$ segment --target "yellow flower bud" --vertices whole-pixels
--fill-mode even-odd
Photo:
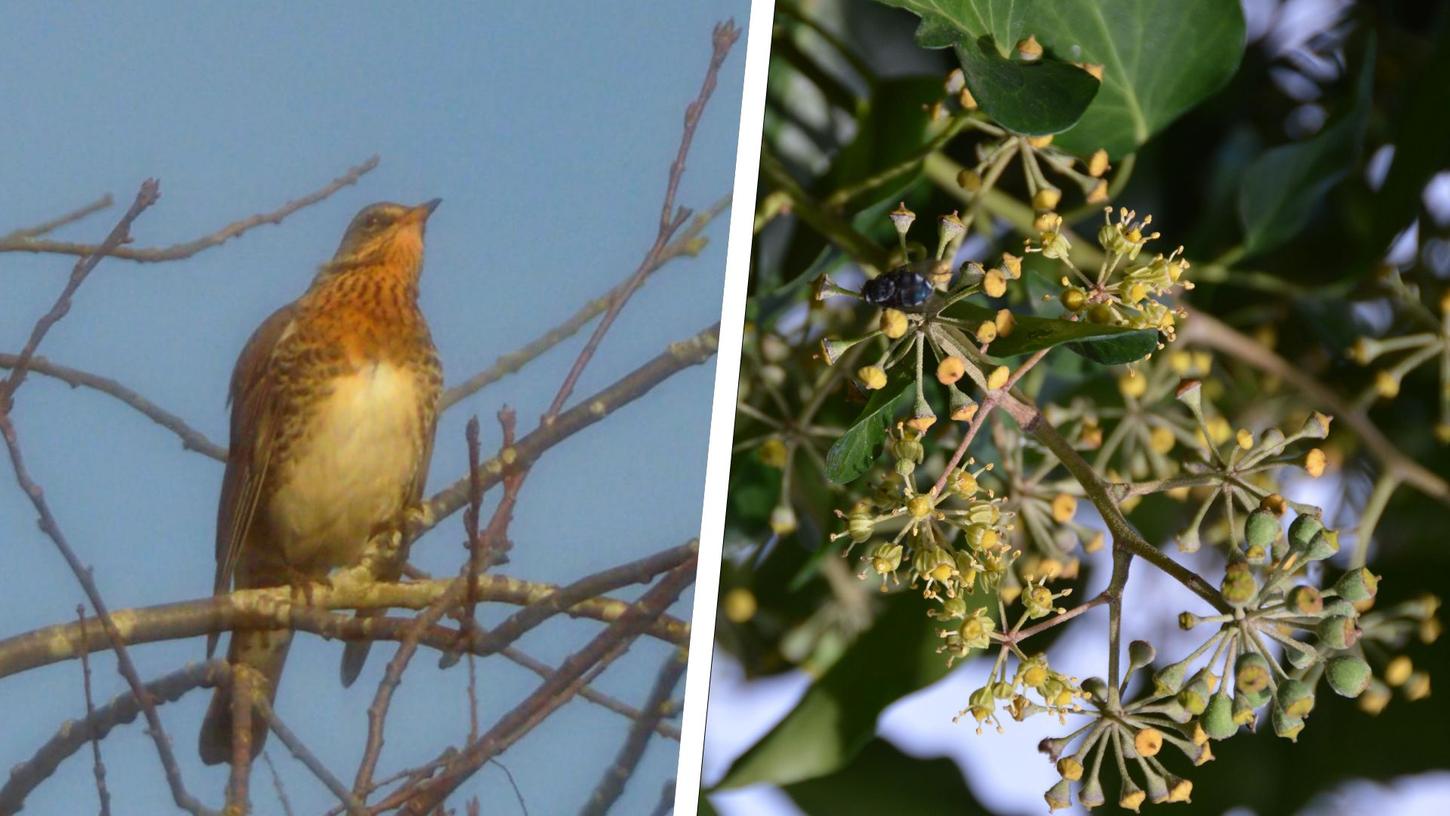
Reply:
[[[989,297],[1002,297],[1006,292],[1006,278],[1001,270],[994,268],[987,271],[983,279],[982,285],[982,289]]]
[[[762,464],[775,469],[782,469],[785,465],[788,458],[788,448],[781,439],[773,437],[761,444],[757,452],[757,457]]]
[[[733,589],[726,593],[722,601],[723,612],[728,620],[737,624],[745,623],[754,617],[758,608],[757,600],[750,590],[742,587]]]
[[[1147,378],[1134,371],[1130,371],[1118,379],[1118,386],[1120,391],[1125,397],[1140,398],[1146,393],[1147,385]]]
[[[1161,749],[1163,742],[1163,734],[1155,728],[1149,727],[1141,730],[1134,736],[1134,747],[1138,754],[1144,758],[1155,756]]]
[[[1386,399],[1393,399],[1398,395],[1400,387],[1399,379],[1389,372],[1384,370],[1377,372],[1374,383],[1375,391],[1382,397]]]
[[[1313,478],[1317,478],[1323,474],[1327,463],[1327,458],[1323,450],[1317,447],[1311,449],[1306,456],[1304,467],[1307,473]]]
[[[999,309],[994,316],[994,322],[996,330],[998,336],[1003,337],[1009,336],[1015,328],[1016,324],[1015,315],[1008,309]]]
[[[1010,374],[1009,369],[1005,366],[999,366],[990,373],[987,379],[987,385],[990,390],[995,390],[1000,389],[1007,384]]]
[[[1059,523],[1066,523],[1072,520],[1075,514],[1077,506],[1077,501],[1075,497],[1066,493],[1061,493],[1054,497],[1051,503],[1052,517]]]
[[[948,385],[953,384],[960,380],[965,372],[965,362],[961,357],[949,356],[942,359],[938,364],[936,375],[939,382]]]
[[[995,321],[984,321],[979,325],[974,334],[977,341],[984,344],[989,343],[996,339],[997,335],[997,327]]]
[[[1058,189],[1050,187],[1043,187],[1036,192],[1032,199],[1032,205],[1035,210],[1040,211],[1050,211],[1055,209],[1060,201],[1061,197],[1061,193]]]
[[[909,322],[905,313],[895,309],[883,309],[880,317],[879,326],[883,334],[889,339],[898,339],[905,335],[909,328]]]
[[[869,390],[877,390],[884,387],[887,382],[887,376],[885,371],[879,366],[871,365],[858,369],[857,374],[863,386]]]

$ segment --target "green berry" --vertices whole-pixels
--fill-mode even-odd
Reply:
[[[1372,674],[1369,664],[1360,657],[1352,655],[1341,655],[1328,660],[1325,672],[1326,679],[1331,688],[1340,695],[1351,698],[1358,697],[1368,687]]]
[[[1301,719],[1311,712],[1315,704],[1314,687],[1301,679],[1290,678],[1280,683],[1276,697],[1277,707],[1282,707],[1284,713],[1291,717]]]
[[[1232,702],[1228,695],[1223,693],[1218,693],[1213,696],[1200,718],[1200,722],[1209,737],[1216,740],[1228,739],[1237,731],[1238,725],[1234,720]]]
[[[1317,633],[1323,646],[1336,651],[1346,649],[1354,645],[1359,637],[1359,629],[1353,616],[1334,615],[1322,619],[1317,628]]]
[[[1245,524],[1245,538],[1250,548],[1257,548],[1268,550],[1280,535],[1281,529],[1278,517],[1270,511],[1263,508],[1257,508],[1248,515]]]
[[[1351,602],[1367,601],[1376,595],[1378,579],[1364,567],[1360,567],[1346,573],[1336,582],[1334,589],[1339,596]]]

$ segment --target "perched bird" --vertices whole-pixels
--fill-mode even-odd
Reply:
[[[418,301],[426,222],[440,200],[411,207],[385,202],[366,207],[352,220],[333,259],[322,266],[302,297],[275,312],[251,335],[236,364],[230,386],[231,419],[230,446],[218,509],[215,590],[305,585],[326,579],[331,570],[357,564],[372,536],[398,530],[420,503],[431,455],[442,382],[441,366]],[[227,661],[252,668],[266,684],[260,692],[274,699],[292,636],[291,630],[233,631]],[[231,707],[228,689],[216,690],[202,727],[198,748],[205,764],[218,764],[231,759]],[[350,684],[362,669],[369,643],[347,643],[342,666],[343,684]],[[265,724],[253,717],[252,754],[257,755],[267,734]],[[396,563],[375,578],[395,581],[402,563]]]

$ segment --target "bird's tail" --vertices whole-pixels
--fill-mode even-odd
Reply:
[[[370,640],[349,641],[345,644],[341,667],[341,680],[344,687],[350,687],[360,674],[367,660],[372,643]],[[370,609],[356,611],[355,616],[360,619],[380,616],[386,613],[387,609]]]
[[[265,687],[258,690],[270,702],[274,700],[292,637],[291,630],[239,630],[233,632],[228,653],[228,662],[234,667],[241,665],[251,668],[265,683]],[[204,764],[213,765],[229,762],[232,755],[232,723],[231,690],[220,686],[214,693],[201,728],[199,739],[199,751]],[[265,721],[259,716],[252,716],[251,754],[254,759],[261,750],[268,731]]]

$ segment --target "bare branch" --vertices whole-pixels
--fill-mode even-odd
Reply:
[[[46,743],[28,760],[12,767],[8,781],[0,791],[0,813],[15,813],[22,809],[26,796],[52,774],[64,760],[82,748],[94,733],[97,738],[105,738],[114,727],[135,721],[142,708],[133,693],[127,692],[116,696],[111,702],[95,710],[79,728],[74,721],[66,721]],[[173,702],[192,689],[213,687],[228,681],[229,667],[220,660],[199,664],[193,664],[146,684],[144,688],[147,699],[154,704]]]
[[[294,757],[303,763],[344,805],[348,814],[362,814],[365,810],[363,804],[353,796],[341,782],[320,760],[290,729],[276,714],[264,695],[257,695],[255,702],[256,712]]]
[[[657,264],[658,258],[690,213],[686,208],[675,209],[675,200],[695,131],[717,83],[718,72],[741,33],[732,20],[715,26],[712,38],[712,51],[706,74],[696,98],[686,109],[683,131],[675,159],[671,165],[655,242],[634,274],[619,293],[611,298],[610,306],[579,355],[544,416],[544,425],[558,416],[603,338],[626,303]]]
[[[77,209],[31,227],[17,229],[9,233],[0,236],[0,242],[31,239],[47,234],[55,230],[79,221],[93,214],[109,207],[114,203],[112,196],[108,193],[96,200]]]
[[[262,754],[262,758],[268,769],[276,793],[281,807],[285,816],[293,816],[293,810],[280,778],[273,763],[268,754],[264,751]]]
[[[521,467],[536,461],[541,454],[564,439],[601,420],[614,411],[642,396],[655,386],[687,367],[703,363],[714,355],[718,342],[719,325],[715,324],[687,339],[673,344],[667,350],[633,372],[558,416],[555,421],[524,436],[513,448],[513,464],[507,464],[498,456],[487,461],[482,465],[481,484],[486,491],[500,482],[506,467]],[[435,524],[458,510],[467,502],[469,479],[465,476],[428,499],[429,514]],[[421,525],[410,533],[411,539],[427,529],[429,525]]]
[[[653,731],[653,726],[671,712],[670,695],[685,672],[687,655],[682,651],[677,651],[668,657],[661,669],[643,707],[644,717],[635,721],[614,761],[604,774],[581,811],[581,816],[605,816],[621,795],[628,780],[634,773],[643,756]]]
[[[142,682],[123,640],[87,567],[82,563],[68,543],[38,484],[32,480],[25,465],[16,429],[9,413],[15,391],[23,383],[31,358],[46,334],[69,310],[71,297],[103,255],[99,252],[84,257],[78,262],[52,309],[37,321],[15,367],[0,388],[0,429],[10,456],[17,483],[29,499],[38,516],[40,527],[53,542],[81,586],[116,653],[119,671],[141,703],[148,722],[148,731],[156,747],[176,804],[194,815],[211,812],[187,792],[166,733],[154,706],[146,696]],[[133,203],[99,249],[118,246],[128,238],[130,224],[159,198],[159,186],[153,178],[143,183]]]
[[[400,640],[413,618],[377,618],[361,620],[327,611],[333,609],[426,608],[454,582],[450,579],[400,583],[379,583],[338,589],[325,586],[314,587],[307,605],[299,604],[287,587],[239,590],[229,594],[136,609],[118,610],[110,616],[123,631],[121,641],[129,645],[186,638],[239,629],[291,628],[339,639]],[[107,635],[69,623],[46,627],[0,640],[0,678],[36,667],[78,658],[82,647],[93,652],[113,647]],[[524,605],[549,601],[560,588],[554,585],[486,574],[479,577],[478,595],[481,601]],[[611,622],[623,617],[631,604],[617,599],[595,597],[564,610],[569,616]],[[665,615],[646,634],[678,646],[688,639],[688,623]],[[444,651],[455,645],[473,649],[472,641],[458,642],[456,630],[440,626],[424,633],[422,644]]]
[[[478,740],[471,744],[437,776],[388,797],[372,809],[374,813],[397,807],[402,812],[419,816],[430,813],[459,785],[486,763],[515,742],[551,713],[570,700],[577,692],[591,668],[610,662],[627,648],[678,596],[694,579],[696,559],[692,558],[668,574],[645,594],[627,613],[566,660],[555,674],[505,715]]]
[[[631,282],[627,279],[600,296],[585,303],[573,315],[527,344],[498,358],[493,365],[443,392],[439,410],[444,410],[482,389],[519,370],[555,346],[573,336],[594,318],[606,311],[615,298],[620,297]],[[730,196],[725,196],[714,203],[708,210],[695,216],[688,227],[673,240],[649,270],[650,275],[676,258],[696,255],[703,248],[704,240],[701,234],[706,226],[730,205]]]
[[[114,247],[103,253],[96,253],[100,247],[76,243],[29,239],[0,239],[0,252],[23,252],[60,254],[80,256],[100,254],[121,259],[142,262],[161,262],[185,259],[225,242],[263,224],[279,224],[286,218],[297,211],[326,199],[344,187],[355,184],[360,177],[375,168],[380,158],[374,156],[354,167],[319,190],[289,202],[270,212],[258,214],[233,223],[198,239],[166,247],[138,248]]]
[[[129,240],[129,230],[135,219],[159,199],[159,186],[155,179],[148,179],[141,187],[131,206],[102,243],[94,252],[84,254],[73,267],[70,277],[51,309],[36,322],[27,341],[5,381],[0,384],[0,413],[8,413],[13,401],[13,395],[24,380],[31,360],[40,343],[51,328],[68,313],[73,295],[102,258],[117,247]]]
[[[83,687],[86,710],[86,729],[90,737],[93,759],[93,771],[99,799],[99,812],[101,816],[110,816],[110,796],[106,784],[106,771],[100,750],[100,738],[92,725],[95,714],[92,694],[90,665],[87,652],[83,649],[81,655],[83,678]],[[84,629],[85,623],[85,610],[83,605],[77,605],[76,609],[79,623]]]
[[[133,390],[112,379],[56,364],[36,355],[29,360],[30,372],[52,377],[74,387],[84,386],[116,398],[178,436],[181,440],[184,449],[196,451],[219,461],[226,461],[226,449],[215,443],[177,416],[163,409]],[[18,355],[0,353],[0,369],[15,369],[20,359]]]
[[[579,689],[579,696],[584,699],[617,713],[628,719],[636,721],[644,717],[645,713],[586,684]],[[500,650],[498,654],[546,679],[550,678],[557,670],[553,667],[528,655],[513,647],[507,647]],[[666,722],[655,722],[654,731],[661,736],[679,742],[681,733],[678,728]],[[471,735],[475,740],[477,735]]]

